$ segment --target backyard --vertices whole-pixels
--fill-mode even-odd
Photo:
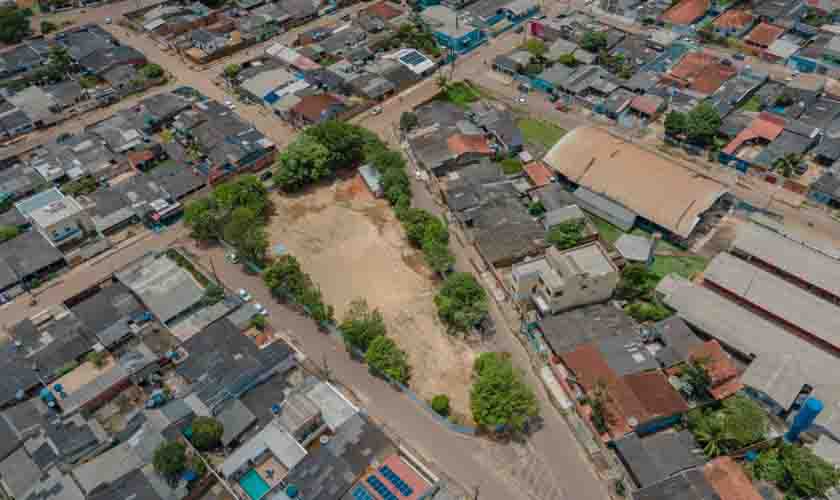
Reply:
[[[547,151],[561,138],[565,135],[566,130],[552,123],[532,118],[524,118],[517,121],[526,143]]]
[[[270,245],[283,244],[319,286],[326,302],[334,306],[336,319],[340,322],[353,299],[364,298],[371,307],[378,308],[384,317],[389,336],[407,353],[413,374],[409,384],[422,398],[429,400],[437,394],[448,394],[454,413],[469,416],[469,392],[473,361],[476,353],[463,341],[448,334],[438,319],[434,302],[437,286],[420,252],[410,247],[405,239],[402,228],[385,200],[374,200],[358,177],[311,189],[299,195],[273,195],[276,211],[268,228]]]

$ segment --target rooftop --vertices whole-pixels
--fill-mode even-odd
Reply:
[[[702,465],[706,461],[692,434],[687,430],[681,431],[664,431],[642,438],[634,433],[617,440],[614,443],[619,458],[623,461],[635,483],[643,488],[686,470]]]
[[[59,264],[65,260],[63,254],[56,248],[38,231],[29,231],[0,244],[0,289],[5,289],[17,283],[22,279],[30,276],[50,266]]]
[[[637,337],[639,333],[639,327],[636,322],[619,308],[609,304],[596,304],[578,308],[555,315],[546,316],[539,321],[539,327],[546,341],[556,354],[562,354],[570,351],[580,345],[598,341],[616,336],[627,337]]]
[[[725,29],[741,29],[753,22],[754,18],[749,12],[739,9],[729,9],[714,20],[713,25],[718,28]]]
[[[662,20],[669,23],[680,25],[686,25],[691,24],[700,19],[706,12],[709,8],[711,3],[710,0],[682,0],[666,11],[662,16]]]
[[[115,273],[115,277],[135,293],[146,306],[161,322],[166,323],[174,319],[191,308],[202,299],[204,291],[191,274],[165,255],[149,255]]]
[[[762,47],[768,47],[785,32],[784,28],[767,23],[761,23],[750,31],[748,35],[743,39],[747,42]]]
[[[571,181],[605,196],[682,237],[688,237],[704,212],[712,206],[726,191],[725,186],[695,173],[665,158],[629,143],[600,129],[589,127],[579,127],[566,134],[546,155],[544,161],[556,171]],[[655,196],[665,188],[670,194],[665,198]],[[651,183],[651,179],[656,179],[657,183]]]

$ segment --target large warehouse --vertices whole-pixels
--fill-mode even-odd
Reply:
[[[724,185],[681,166],[663,157],[636,146],[601,129],[593,127],[579,127],[566,134],[546,155],[544,161],[572,185],[582,187],[624,207],[646,221],[681,239],[687,239],[700,221],[703,214],[713,206],[727,191]]]

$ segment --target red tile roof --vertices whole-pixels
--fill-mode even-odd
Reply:
[[[365,9],[364,12],[371,16],[379,17],[384,20],[388,20],[400,16],[403,12],[383,0]]]
[[[783,118],[772,113],[762,112],[754,119],[749,128],[743,130],[722,150],[726,154],[733,155],[742,144],[749,140],[760,138],[768,141],[772,141],[780,135],[784,128],[785,122]]]
[[[754,19],[751,14],[743,10],[736,9],[732,9],[725,12],[716,19],[714,20],[713,25],[718,28],[729,29],[740,29],[749,25]]]
[[[741,466],[730,457],[718,457],[703,467],[703,475],[722,500],[762,500],[763,498],[754,487],[750,479],[743,470]]]
[[[657,370],[644,372],[628,375],[623,378],[625,382],[640,401],[646,413],[646,418],[665,417],[685,412],[689,409],[688,405],[676,390],[672,387],[663,373]]]
[[[341,104],[340,100],[329,94],[318,94],[303,96],[300,101],[292,108],[293,112],[301,115],[311,122],[315,123],[320,121],[323,112],[331,106]]]
[[[761,23],[752,30],[750,32],[744,40],[747,42],[760,47],[767,48],[786,31],[781,27],[766,23]]]
[[[458,155],[466,153],[477,153],[490,154],[493,152],[486,138],[481,135],[474,135],[454,134],[447,139],[447,144],[450,151],[455,154]]]
[[[551,182],[554,175],[552,171],[546,164],[541,161],[534,161],[524,166],[524,171],[531,181],[532,184],[536,187],[541,187],[547,185]]]
[[[691,52],[686,54],[671,70],[669,74],[663,80],[677,83],[684,88],[688,88],[707,95],[714,93],[724,82],[736,74],[737,70],[731,65],[723,64],[719,58],[713,55],[700,52]]]
[[[652,95],[644,95],[642,96],[637,96],[633,98],[630,104],[631,109],[647,115],[655,115],[660,109],[664,102],[663,97]]]
[[[712,386],[710,390],[715,399],[722,399],[731,395],[740,390],[743,386],[738,379],[739,373],[737,367],[730,357],[726,354],[720,345],[717,340],[711,340],[700,345],[691,350],[689,354],[689,359],[693,361],[700,361],[708,374]]]
[[[668,382],[666,377],[659,371],[646,372],[620,377],[611,369],[595,344],[585,344],[561,356],[564,363],[575,375],[578,382],[590,396],[600,384],[606,388],[605,419],[612,434],[618,436],[633,431],[632,419],[641,424],[657,417],[674,415],[688,410],[688,406]]]
[[[672,24],[685,25],[693,23],[702,17],[710,7],[710,0],[682,0],[676,5],[670,8],[662,15],[661,19]]]

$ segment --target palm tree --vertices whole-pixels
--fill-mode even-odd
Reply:
[[[449,80],[445,74],[439,73],[436,79],[436,83],[442,92],[445,92],[449,90],[450,84]]]
[[[707,457],[712,458],[725,454],[727,450],[727,444],[731,442],[732,438],[730,432],[726,429],[724,412],[704,412],[701,410],[695,410],[697,413],[693,415],[689,413],[689,425],[697,442],[703,446],[703,450]]]
[[[773,165],[775,170],[780,170],[782,175],[786,178],[792,177],[795,170],[800,164],[802,160],[801,154],[790,153],[776,160]]]

